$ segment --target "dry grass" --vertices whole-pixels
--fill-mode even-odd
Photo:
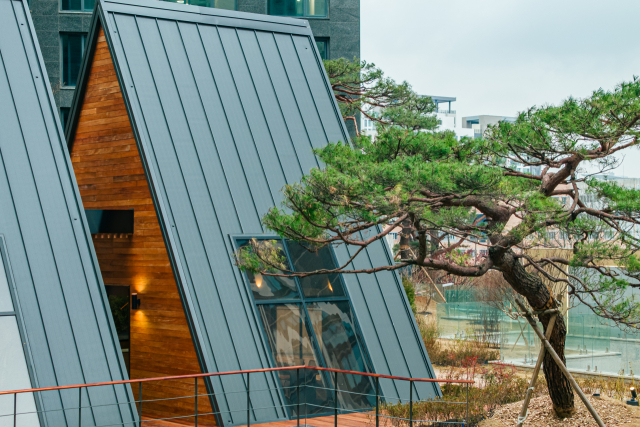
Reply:
[[[442,366],[450,366],[461,367],[468,359],[475,359],[477,364],[485,364],[489,361],[499,359],[499,351],[493,347],[493,343],[486,336],[480,335],[470,335],[472,339],[466,339],[460,338],[452,340],[444,340],[440,339],[440,335],[437,325],[434,321],[428,321],[422,317],[417,317],[417,322],[427,351],[432,364]]]

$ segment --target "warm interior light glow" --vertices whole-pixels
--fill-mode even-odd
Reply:
[[[328,278],[328,287],[331,292],[333,292],[333,289],[329,280]]]
[[[261,274],[260,273],[256,273],[254,277],[255,277],[255,282],[257,287],[259,288],[261,287],[263,282],[263,278]]]

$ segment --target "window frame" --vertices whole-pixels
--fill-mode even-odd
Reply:
[[[321,60],[329,60],[330,58],[330,38],[328,37],[314,37],[314,41],[316,42],[316,49],[317,47],[318,42],[321,42],[325,44],[325,50],[326,58],[322,58],[318,48],[318,53],[320,57]]]
[[[59,39],[60,47],[59,51],[60,65],[60,89],[74,89],[78,86],[76,81],[76,85],[65,85],[63,81],[64,77],[64,53],[63,36],[76,35],[82,36],[84,40],[82,55],[80,65],[79,74],[82,70],[82,61],[84,60],[84,56],[87,52],[87,43],[89,34],[85,32],[71,32],[66,31],[62,32],[59,32]],[[80,76],[75,79],[78,81]]]
[[[253,296],[251,285],[246,272],[240,271],[248,296],[253,304],[254,316],[257,320],[264,346],[268,349],[268,357],[272,368],[276,366],[271,347],[266,338],[267,334],[258,307],[259,305],[294,304],[300,306],[300,315],[304,314],[305,326],[319,364],[323,367],[328,367],[314,329],[311,324],[311,317],[308,311],[307,304],[323,302],[347,302],[354,326],[356,339],[361,348],[365,372],[375,373],[369,351],[361,331],[360,325],[355,313],[347,287],[341,273],[337,275],[344,291],[344,296],[307,298],[304,293],[298,277],[294,278],[299,294],[299,299],[274,299],[256,300]],[[239,234],[237,235],[229,235],[234,252],[240,249],[239,241],[255,239],[260,240],[281,240],[287,260],[291,265],[291,259],[286,242],[278,235]],[[333,376],[325,371],[321,371],[325,383],[335,387]],[[329,247],[331,257],[335,265],[339,265],[333,248]],[[293,416],[292,408],[285,406],[289,419]],[[280,385],[280,392],[282,393],[282,386],[280,378],[276,375],[277,380]],[[286,402],[285,395],[281,395],[282,401]],[[338,412],[347,413],[342,408]],[[324,413],[313,415],[315,416],[323,416]],[[334,413],[330,410],[327,414]],[[289,267],[293,269],[293,265]]]
[[[11,316],[15,317],[21,341],[30,382],[33,388],[37,388],[36,378],[33,366],[33,358],[28,336],[24,322],[23,314],[20,305],[15,284],[14,277],[9,259],[5,236],[0,233],[0,260],[3,264],[10,296],[13,307],[13,311],[9,312],[0,312],[0,317]],[[32,393],[38,414],[40,426],[46,426],[46,422],[44,418],[43,407],[40,393]]]
[[[279,16],[293,18],[316,19],[326,19],[324,20],[330,19],[329,16],[330,4],[330,0],[326,0],[326,7],[324,15],[308,15],[308,6],[309,0],[303,0],[303,15],[283,15],[271,13],[271,0],[267,0],[267,14],[271,16]]]
[[[90,10],[84,8],[85,4],[85,0],[81,0],[82,8],[79,10],[64,9],[62,8],[62,4],[63,0],[58,0],[59,6],[59,12],[64,13],[70,13],[74,14],[79,13],[88,14],[92,14],[96,6],[94,1],[94,7]]]
[[[198,7],[204,7],[215,8],[219,9],[224,10],[238,11],[238,0],[233,0],[234,2],[234,9],[220,8],[219,8],[215,6],[199,6],[198,4]],[[179,1],[167,0],[160,0],[162,1],[171,3],[180,4],[191,5],[190,0],[184,0],[183,4],[178,2]],[[211,2],[215,4],[215,0],[208,0]]]

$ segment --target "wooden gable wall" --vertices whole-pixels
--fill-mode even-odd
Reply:
[[[131,348],[130,353],[131,379],[200,373],[200,369],[176,285],[150,193],[104,33],[100,31],[71,152],[71,158],[85,209],[134,209],[134,234],[123,237],[94,235],[93,240],[105,285],[130,286],[141,300],[141,309],[131,312]],[[142,399],[156,399],[193,396],[195,387],[193,379],[143,383]],[[194,415],[194,398],[183,399],[143,403],[143,418],[159,418]],[[198,413],[212,413],[208,399],[202,396],[198,401]],[[211,416],[198,418],[198,424],[213,425],[216,420]],[[194,418],[184,418],[170,421],[193,424]],[[198,394],[206,393],[203,381],[199,379]],[[133,384],[133,392],[138,400],[138,386]]]

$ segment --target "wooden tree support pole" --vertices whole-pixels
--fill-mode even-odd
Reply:
[[[516,299],[516,302],[522,311],[526,313],[525,317],[538,337],[544,345],[544,346],[570,383],[576,392],[580,397],[598,425],[601,427],[606,427],[593,406],[591,404],[556,352],[540,330],[528,309]]]
[[[518,419],[516,427],[522,426],[527,416],[527,412],[531,397],[536,384],[537,380],[542,364],[545,352],[545,346],[541,345],[539,354],[532,376],[529,387],[527,390],[520,415]],[[550,338],[556,319],[557,315],[555,313],[551,318],[545,336],[547,340]]]
[[[429,275],[427,271],[423,266],[420,267],[423,273],[424,273],[431,283],[433,287],[442,299],[444,303],[447,303],[446,299],[444,296],[437,287],[436,285]],[[415,258],[416,256],[412,249],[409,249],[413,255]]]

